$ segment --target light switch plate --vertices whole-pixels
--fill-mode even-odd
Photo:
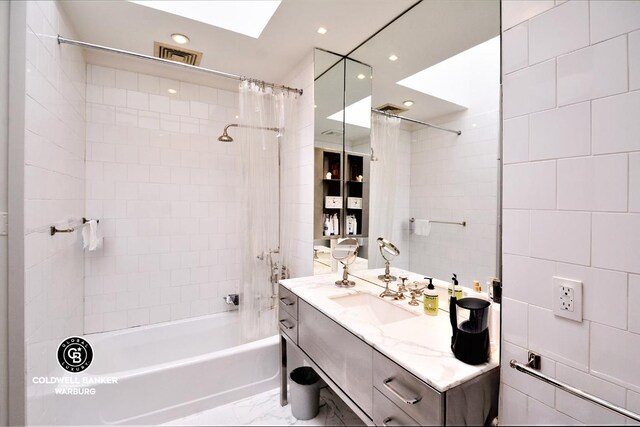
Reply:
[[[578,322],[582,322],[582,282],[575,280],[553,276],[553,311],[556,316],[564,317]]]

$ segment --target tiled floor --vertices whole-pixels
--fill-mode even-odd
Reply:
[[[316,418],[306,421],[301,421],[294,418],[291,413],[291,404],[281,408],[279,401],[279,388],[203,412],[175,420],[164,425],[183,426],[191,426],[206,425],[210,426],[221,425],[229,426],[242,425],[283,425],[328,426],[361,426],[365,425],[342,400],[333,393],[330,388],[326,387],[321,390],[320,401],[320,410]]]

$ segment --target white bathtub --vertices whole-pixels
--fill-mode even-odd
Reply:
[[[53,390],[44,397],[55,399],[55,425],[78,424],[88,425],[109,424],[159,424],[208,409],[277,387],[279,363],[278,354],[278,336],[274,336],[250,343],[239,345],[239,320],[237,312],[228,312],[209,316],[113,332],[87,335],[86,339],[94,349],[94,360],[90,367],[82,374],[67,374],[74,377],[117,377],[117,384],[95,385],[95,394],[82,396],[56,395]]]

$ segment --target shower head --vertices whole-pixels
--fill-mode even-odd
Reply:
[[[257,126],[241,125],[233,123],[228,125],[224,127],[223,133],[218,139],[218,141],[223,142],[233,142],[234,140],[228,133],[228,127],[238,127],[254,129],[267,130],[272,131],[277,133],[276,137],[278,138],[282,137],[282,129],[273,127],[263,127]]]
[[[228,128],[231,127],[236,127],[239,125],[235,124],[230,124],[224,127],[223,133],[218,139],[218,141],[223,142],[233,142],[234,140],[228,133]]]
[[[232,142],[234,141],[232,137],[230,137],[225,129],[223,133],[218,139],[218,141],[223,142]]]
[[[373,148],[374,147],[371,147],[371,151],[370,160],[372,162],[378,161],[379,160],[375,155]]]

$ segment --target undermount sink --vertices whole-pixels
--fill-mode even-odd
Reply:
[[[336,303],[348,309],[349,313],[368,323],[380,326],[416,317],[417,315],[395,305],[376,296],[364,293],[331,298]]]

